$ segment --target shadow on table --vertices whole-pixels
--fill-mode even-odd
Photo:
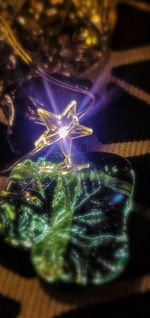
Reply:
[[[112,302],[105,304],[87,307],[85,309],[81,309],[57,316],[57,318],[77,318],[81,317],[92,318],[90,317],[99,318],[103,317],[120,318],[128,318],[132,317],[141,318],[149,318],[150,316],[150,293],[145,293],[147,294],[139,295],[135,296],[121,300]]]
[[[2,295],[0,295],[0,317],[3,318],[17,318],[19,313],[20,313],[21,305],[20,303],[12,299]]]
[[[1,249],[0,258],[0,265],[1,265],[9,270],[14,272],[26,278],[31,278],[36,276],[32,265],[30,261],[30,254],[29,252],[17,247],[13,247],[4,242],[1,238],[0,241],[0,251]]]

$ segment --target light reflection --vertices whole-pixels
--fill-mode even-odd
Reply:
[[[63,112],[59,115],[49,112],[42,108],[38,108],[37,112],[39,117],[39,122],[46,127],[44,132],[35,143],[35,147],[33,151],[35,153],[41,150],[50,145],[57,144],[60,148],[65,158],[65,160],[61,167],[66,168],[73,168],[73,164],[71,159],[72,143],[74,139],[85,137],[91,135],[94,131],[92,129],[82,125],[79,122],[80,116],[77,112],[77,103],[73,99],[67,106]],[[77,167],[80,169],[81,171],[81,167]]]

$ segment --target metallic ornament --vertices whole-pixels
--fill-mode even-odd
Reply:
[[[62,113],[63,114],[57,115],[47,111],[39,107],[37,111],[38,112],[40,123],[46,127],[45,131],[35,143],[35,149],[33,149],[33,153],[35,153],[46,147],[57,142],[65,157],[65,161],[64,165],[68,168],[73,168],[71,160],[71,152],[72,140],[90,135],[93,133],[92,129],[79,124],[79,117],[77,113],[77,105],[76,101],[69,102],[69,104]],[[81,167],[77,168],[82,169],[82,165]]]
[[[10,63],[8,72],[12,75],[14,68],[17,69],[17,65],[21,61],[25,64],[30,66],[32,73],[37,65],[51,73],[63,74],[68,77],[72,76],[79,77],[86,72],[97,62],[103,67],[107,53],[109,35],[108,12],[108,8],[102,4],[106,1],[88,1],[88,7],[84,1],[48,1],[44,0],[34,1],[20,1],[18,2],[6,0],[5,3],[0,3],[0,46],[2,45],[1,51],[5,51],[5,68],[8,68],[8,60],[13,59],[16,63]],[[98,8],[98,14],[95,13]],[[8,73],[7,78],[10,77]]]
[[[110,281],[122,273],[126,265],[129,256],[128,245],[127,223],[131,207],[134,184],[134,174],[129,163],[122,158],[108,154],[100,154],[89,154],[90,168],[79,171],[73,171],[70,169],[62,169],[58,165],[45,160],[45,158],[41,158],[35,163],[30,160],[19,163],[11,172],[6,190],[1,193],[0,198],[0,232],[10,244],[25,247],[31,249],[31,260],[38,274],[46,281],[50,282],[73,283],[81,285],[102,284]],[[85,162],[79,156],[75,156],[73,161]],[[43,170],[45,166],[52,167],[47,171]]]

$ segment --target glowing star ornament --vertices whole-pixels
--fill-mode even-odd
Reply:
[[[58,144],[65,157],[65,161],[61,165],[65,168],[75,168],[75,167],[71,159],[72,140],[79,138],[86,137],[93,133],[92,129],[82,125],[78,122],[81,116],[82,115],[77,113],[77,102],[73,100],[67,106],[63,112],[59,116],[42,108],[38,108],[37,112],[39,117],[38,123],[45,126],[47,128],[44,132],[40,137],[35,143],[35,149],[32,151],[35,153],[48,146],[52,145],[56,142]],[[85,165],[77,166],[76,169],[79,170],[86,167],[88,168],[89,164]]]

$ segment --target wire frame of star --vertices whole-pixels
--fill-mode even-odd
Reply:
[[[44,126],[45,130],[43,134],[35,141],[35,147],[33,150],[34,154],[40,151],[46,147],[54,144],[58,144],[65,158],[65,160],[60,165],[61,168],[74,169],[80,170],[84,168],[88,168],[89,164],[75,166],[72,161],[71,157],[72,153],[72,141],[79,138],[86,137],[92,134],[93,130],[90,128],[80,124],[79,119],[80,121],[80,116],[77,112],[77,102],[73,100],[66,107],[62,113],[58,115],[54,113],[48,111],[42,108],[38,108],[37,113],[39,117],[38,123]],[[47,171],[48,167],[43,168]]]

